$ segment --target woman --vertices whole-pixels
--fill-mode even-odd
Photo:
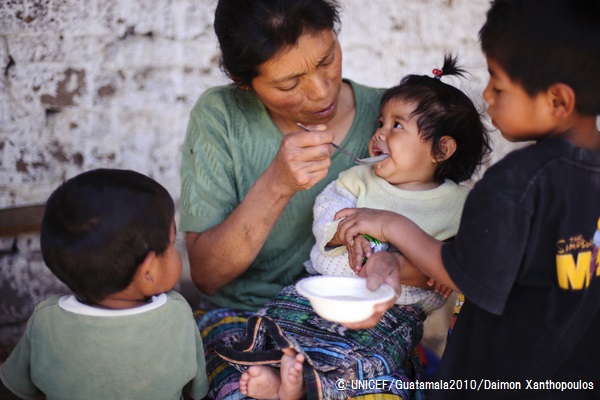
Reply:
[[[210,396],[220,398],[238,390],[239,372],[218,366],[223,362],[208,351],[217,340],[243,331],[245,319],[262,306],[283,288],[297,280],[304,271],[303,262],[308,259],[314,239],[311,231],[313,202],[317,194],[343,170],[351,166],[351,159],[332,150],[332,141],[361,156],[367,156],[367,143],[377,124],[380,96],[384,90],[369,88],[341,78],[342,53],[337,37],[339,22],[339,6],[335,0],[220,0],[217,5],[214,25],[221,51],[221,65],[234,84],[207,90],[200,98],[192,111],[183,150],[182,169],[182,196],[180,229],[186,232],[192,279],[199,289],[209,297],[199,306],[204,313],[198,324],[207,350],[207,371],[212,371]],[[298,128],[297,122],[312,126],[319,125],[320,130],[306,132]]]

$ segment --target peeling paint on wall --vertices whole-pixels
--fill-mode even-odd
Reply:
[[[45,94],[41,95],[40,100],[46,109],[53,110],[59,110],[64,107],[77,105],[74,100],[76,95],[80,95],[84,91],[85,77],[85,71],[68,68],[65,72],[65,78],[57,83],[55,95]]]

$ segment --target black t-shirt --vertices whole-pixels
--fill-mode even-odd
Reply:
[[[438,373],[439,383],[454,384],[455,390],[433,390],[426,399],[493,399],[520,398],[575,399],[600,398],[600,277],[593,238],[600,225],[600,152],[577,148],[561,138],[545,140],[510,154],[490,168],[474,188],[467,199],[456,240],[445,244],[442,250],[443,263],[452,279],[466,298],[444,354]],[[595,390],[550,390],[556,387],[556,381],[566,382],[571,387],[590,387],[590,381]],[[468,380],[461,383],[462,390],[458,390],[453,379]],[[532,391],[528,386],[545,388]]]

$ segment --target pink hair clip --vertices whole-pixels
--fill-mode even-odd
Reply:
[[[443,75],[443,70],[435,68],[432,72],[434,76],[435,79],[441,79],[441,78]]]

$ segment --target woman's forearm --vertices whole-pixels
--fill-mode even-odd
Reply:
[[[329,144],[334,138],[332,131],[307,131],[290,132],[284,135],[280,145],[280,149],[270,165],[257,180],[237,208],[220,224],[202,233],[188,234],[187,244],[192,280],[200,290],[209,295],[215,294],[223,287],[246,271],[262,248],[272,229],[294,194],[301,190],[307,190],[326,177],[331,162],[330,157],[332,150]]]
[[[192,281],[204,293],[208,295],[214,295],[227,284],[246,271],[254,260],[267,239],[273,227],[292,197],[291,193],[279,190],[273,183],[268,169],[257,181],[237,208],[220,224],[201,233],[187,233],[187,247]]]

